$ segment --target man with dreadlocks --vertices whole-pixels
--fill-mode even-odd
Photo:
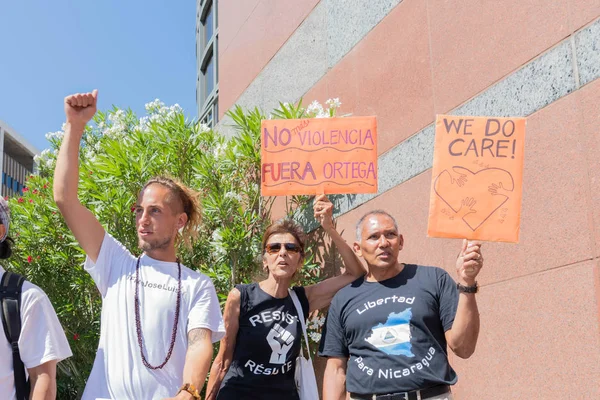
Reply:
[[[64,101],[66,120],[65,134],[57,159],[54,182],[54,198],[68,226],[87,255],[85,268],[94,280],[102,296],[101,331],[99,345],[94,365],[82,399],[153,399],[174,398],[179,400],[198,399],[208,371],[213,353],[212,343],[219,340],[224,334],[222,318],[214,285],[209,278],[182,265],[176,254],[176,244],[180,239],[187,243],[196,232],[200,217],[197,194],[177,181],[162,177],[152,179],[145,184],[139,194],[135,208],[137,237],[143,255],[136,257],[105,231],[93,214],[79,202],[77,191],[79,171],[78,160],[81,139],[86,125],[96,112],[97,90],[90,93],[70,95]]]

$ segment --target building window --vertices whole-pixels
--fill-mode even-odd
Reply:
[[[203,25],[204,27],[204,39],[203,43],[205,46],[209,44],[207,43],[213,38],[214,32],[214,27],[215,25],[213,20],[214,16],[212,4],[208,7],[208,11],[204,19]]]
[[[211,94],[214,89],[215,85],[214,62],[214,57],[211,56],[205,69],[204,74],[204,78],[205,92],[207,96]]]
[[[217,57],[218,53],[218,29],[217,6],[218,0],[198,0],[198,8],[196,38],[197,45],[196,49],[198,64],[198,75],[196,87],[197,95],[197,102],[200,121],[212,127],[218,122],[218,61]]]

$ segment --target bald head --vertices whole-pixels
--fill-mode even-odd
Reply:
[[[370,216],[377,215],[383,215],[391,219],[397,232],[399,232],[397,222],[394,217],[387,212],[378,208],[377,210],[370,211],[363,215],[358,221],[356,225],[356,242],[360,242],[362,238],[362,234],[363,226],[365,222]]]

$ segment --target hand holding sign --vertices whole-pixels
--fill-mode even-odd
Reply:
[[[475,280],[480,271],[483,266],[483,257],[481,253],[481,247],[482,243],[477,241],[472,242],[465,239],[463,239],[462,247],[456,262],[456,267],[459,283],[460,283],[466,286],[472,286],[475,282]]]
[[[321,224],[325,231],[327,231],[334,228],[333,223],[333,205],[325,195],[320,195],[315,198],[313,207],[315,219]]]

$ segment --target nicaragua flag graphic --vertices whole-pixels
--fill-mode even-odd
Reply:
[[[412,313],[410,307],[404,311],[399,313],[390,313],[385,323],[373,327],[371,336],[364,339],[379,350],[387,354],[394,355],[403,355],[409,357],[415,357],[411,350],[412,348],[410,341],[411,337],[410,328],[410,321],[412,317]]]

